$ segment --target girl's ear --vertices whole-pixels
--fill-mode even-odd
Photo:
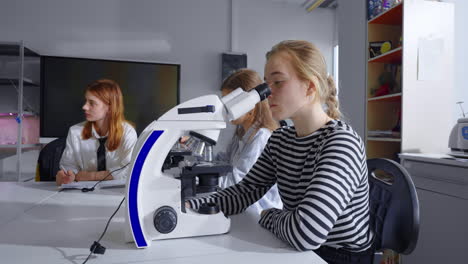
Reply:
[[[110,105],[107,105],[106,115],[109,116],[111,115],[111,109]]]
[[[307,82],[307,87],[306,94],[307,96],[311,96],[315,93],[317,89],[316,90],[315,82],[311,80],[310,80],[308,81]]]

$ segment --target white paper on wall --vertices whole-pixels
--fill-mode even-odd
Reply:
[[[428,80],[435,81],[442,80],[443,68],[442,68],[444,64],[443,57],[444,42],[443,38],[420,38],[418,41],[418,51],[417,80],[423,81]]]

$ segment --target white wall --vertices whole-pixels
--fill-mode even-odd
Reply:
[[[265,53],[270,50],[273,45],[285,39],[300,39],[307,40],[315,44],[321,50],[324,55],[328,65],[328,72],[332,72],[332,47],[335,29],[334,24],[334,18],[335,10],[318,8],[309,13],[299,4],[292,4],[288,2],[265,0],[234,0],[234,14],[237,14],[236,23],[234,30],[234,36],[237,36],[238,41],[234,43],[233,47],[234,51],[245,52],[248,58],[248,67],[257,71],[263,76],[265,60]]]
[[[83,0],[79,1],[65,0],[16,0],[3,3],[0,12],[0,41],[13,41],[24,40],[26,44],[40,53],[50,55],[126,59],[177,63],[181,63],[181,101],[194,97],[216,91],[221,81],[221,66],[220,53],[230,50],[230,26],[231,0],[141,0],[137,1],[125,0]],[[234,10],[234,27],[237,33],[233,36],[237,51],[248,52],[249,66],[263,74],[264,53],[274,44],[285,39],[303,39],[314,41],[325,54],[327,61],[331,61],[331,42],[333,38],[333,17],[334,11],[321,9],[308,13],[299,4],[290,1],[254,0],[233,0]]]
[[[337,16],[338,32],[339,54],[339,98],[342,111],[346,121],[350,123],[359,135],[364,139],[365,135],[365,118],[366,96],[365,92],[366,80],[366,1],[351,0],[338,0]]]
[[[465,112],[468,112],[468,83],[467,79],[468,73],[468,51],[467,47],[468,39],[468,32],[467,28],[468,22],[468,1],[464,0],[454,0],[455,6],[455,45],[454,49],[455,63],[455,72],[454,70],[455,78],[455,101],[464,101],[463,105]],[[461,111],[457,108],[455,114],[456,118],[461,118]]]
[[[141,0],[137,1],[121,0],[82,0],[78,1],[46,0],[42,1],[26,0],[17,0],[2,4],[0,11],[0,24],[1,40],[15,41],[23,39],[27,45],[36,50],[41,54],[65,56],[111,58],[181,63],[181,101],[196,96],[213,92],[220,82],[220,63],[219,54],[228,46],[228,23],[227,18],[229,10],[228,1],[209,0],[185,1],[178,0],[166,1]]]
[[[181,63],[181,101],[201,95],[218,92],[221,81],[221,53],[231,50],[231,44],[234,51],[246,52],[248,56],[248,66],[258,71],[263,76],[264,55],[275,43],[285,39],[303,39],[315,42],[325,55],[331,73],[334,10],[317,9],[310,13],[300,6],[301,1],[279,0],[232,0],[233,10],[231,8],[231,0],[84,0],[77,1],[67,0],[15,0],[2,2],[0,10],[0,41],[13,41],[24,40],[25,44],[41,54],[48,55],[122,59],[177,63]],[[217,149],[223,147],[229,136],[223,136]],[[233,31],[231,43],[231,11],[233,15]]]
[[[468,51],[466,48],[466,43],[468,43],[468,32],[466,29],[466,25],[468,25],[468,1],[464,0],[442,0],[442,2],[447,2],[455,4],[455,19],[454,54],[454,82],[455,90],[454,95],[454,112],[453,123],[457,119],[461,117],[461,111],[458,105],[455,105],[455,102],[459,101],[463,101],[464,113],[468,112],[468,87],[466,79],[468,75]]]

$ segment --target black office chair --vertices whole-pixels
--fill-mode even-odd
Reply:
[[[376,158],[367,160],[368,171],[370,190],[370,225],[375,234],[373,247],[375,251],[380,251],[384,249],[390,249],[398,253],[408,255],[415,249],[417,243],[419,231],[419,204],[416,189],[411,178],[406,169],[394,161],[387,159]]]
[[[36,174],[35,181],[55,181],[55,177],[58,171],[60,170],[59,165],[66,143],[66,137],[62,137],[54,140],[46,145],[40,152],[36,169]]]

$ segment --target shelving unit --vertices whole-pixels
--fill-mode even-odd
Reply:
[[[23,153],[28,151],[40,149],[38,120],[40,87],[40,55],[32,50],[24,46],[23,41],[19,42],[0,42],[0,88],[2,91],[2,99],[0,103],[0,121],[2,125],[2,134],[0,138],[0,181],[6,181],[14,180],[19,181],[27,180],[22,176],[22,169],[25,165],[23,161]],[[16,169],[13,175],[5,176],[4,169],[4,159],[12,156],[16,156]]]
[[[401,70],[403,49],[401,41],[403,32],[402,28],[403,20],[403,2],[378,15],[367,22],[368,42],[389,41],[392,43],[392,49],[380,55],[370,58],[370,52],[368,53],[367,74],[367,105],[366,109],[367,121],[366,142],[368,158],[384,157],[396,160],[397,154],[401,152],[401,121],[400,116],[402,105],[401,78]],[[393,136],[389,137],[387,136],[377,137],[368,135],[377,133],[378,131],[389,132],[394,130]],[[399,73],[400,81],[396,80]],[[369,133],[372,131],[376,133]]]
[[[390,41],[392,45],[389,51],[374,57],[370,57],[371,52],[367,52],[366,79],[366,148],[368,158],[387,158],[399,161],[398,153],[446,153],[448,149],[447,144],[450,131],[454,124],[454,115],[456,99],[453,92],[454,52],[454,39],[453,4],[433,1],[415,0],[408,1],[403,1],[367,21],[367,39],[368,49],[379,43]],[[396,132],[390,137],[386,136],[392,131]]]

